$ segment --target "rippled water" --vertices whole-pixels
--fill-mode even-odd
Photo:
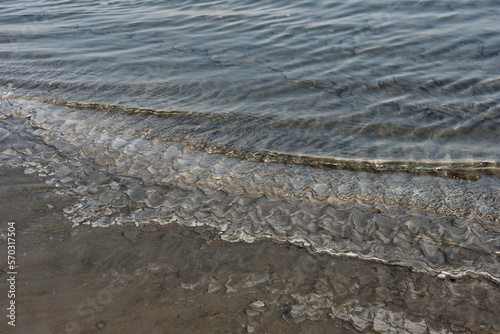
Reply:
[[[0,6],[1,106],[0,161],[49,178],[45,181],[79,195],[80,204],[64,211],[74,224],[105,226],[127,222],[176,222],[187,225],[210,225],[219,230],[225,240],[236,241],[267,237],[307,245],[316,250],[333,254],[341,253],[411,266],[417,269],[458,275],[473,272],[500,279],[498,260],[500,231],[499,129],[500,125],[500,30],[499,1],[397,1],[380,4],[374,1],[256,2],[124,1],[106,2],[84,1],[18,1]]]
[[[62,102],[98,103],[113,106],[148,108],[158,111],[183,111],[193,116],[182,125],[185,131],[179,140],[199,140],[253,150],[362,161],[367,160],[428,163],[457,163],[499,162],[500,42],[500,1],[476,1],[307,1],[287,2],[281,1],[237,2],[215,1],[16,1],[3,4],[0,8],[1,84],[10,86],[18,96],[44,97]]]
[[[62,210],[71,224],[99,227],[177,223],[184,226],[209,228],[222,240],[237,242],[268,238],[307,247],[314,252],[358,257],[372,261],[400,265],[443,278],[470,276],[475,282],[500,281],[500,1],[293,1],[88,1],[16,1],[0,4],[0,164],[37,175],[56,194],[76,199],[73,205]],[[374,321],[378,307],[365,308],[366,326],[353,321],[361,304],[349,298],[348,310],[334,309],[330,291],[303,303],[296,317],[314,319],[309,304],[323,303],[331,316],[353,323],[361,329],[385,327],[419,334],[428,324],[396,321]],[[486,323],[480,314],[469,316],[481,328],[498,329],[498,318]],[[453,311],[444,310],[438,319],[447,326],[456,323]],[[407,291],[397,298],[406,309]],[[456,301],[469,293],[453,291]]]

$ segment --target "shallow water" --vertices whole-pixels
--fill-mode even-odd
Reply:
[[[398,2],[293,3],[273,2],[248,3],[156,1],[122,1],[110,2],[76,1],[27,3],[20,1],[1,6],[1,76],[3,124],[2,162],[47,168],[55,176],[47,182],[70,184],[83,199],[80,207],[68,210],[75,224],[108,225],[130,220],[178,220],[189,225],[214,225],[233,241],[267,237],[307,244],[319,251],[348,254],[410,265],[421,270],[444,271],[459,275],[471,271],[499,278],[498,256],[500,212],[498,122],[499,101],[498,60],[498,1]],[[119,177],[113,186],[80,170],[85,163],[112,179]],[[37,156],[35,148],[19,151],[24,134],[29,148],[37,140],[43,143]],[[119,212],[128,205],[138,206],[140,213]],[[27,121],[18,130],[9,122],[11,118]],[[62,171],[57,156],[67,157],[67,167]],[[131,179],[143,180],[134,185],[116,186]],[[214,190],[220,203],[210,205]],[[180,189],[168,195],[170,185]]]
[[[35,101],[5,98],[0,105],[0,164],[11,179],[2,188],[6,217],[19,223],[20,248],[23,252],[21,280],[28,283],[18,298],[26,319],[20,322],[20,328],[59,329],[69,334],[68,323],[90,332],[105,326],[111,332],[136,332],[145,328],[164,330],[166,323],[174,332],[231,330],[236,333],[256,331],[303,333],[309,332],[370,333],[494,333],[500,328],[498,315],[500,235],[498,189],[478,182],[399,173],[379,174],[341,170],[327,170],[298,165],[266,164],[191,149],[179,143],[128,135],[130,115],[89,112]],[[101,292],[109,284],[122,284],[126,290],[92,318],[78,311],[78,305]],[[299,252],[293,247],[279,247],[261,239],[292,243],[311,252]],[[264,299],[266,308],[256,311],[247,305],[256,298]],[[52,306],[57,317],[39,314],[45,302]],[[12,176],[11,167],[28,176]],[[204,315],[222,311],[215,320]],[[138,322],[135,306],[144,313]],[[156,312],[147,311],[152,301]]]
[[[488,185],[484,178],[477,182],[448,178],[397,173],[380,173],[314,168],[309,166],[274,163],[269,164],[200,151],[155,136],[149,137],[147,123],[137,122],[135,115],[87,111],[34,101],[5,98],[1,105],[3,120],[1,161],[8,165],[25,167],[27,172],[46,177],[47,183],[60,188],[61,194],[78,194],[79,204],[64,210],[74,225],[105,226],[128,223],[142,224],[175,222],[190,226],[210,225],[221,232],[223,240],[252,242],[257,238],[269,238],[309,246],[316,251],[334,254],[343,254],[410,266],[416,270],[460,276],[471,272],[499,280],[500,196],[498,185],[493,177]]]
[[[3,165],[0,171],[0,198],[9,197],[10,203],[0,202],[2,217],[8,221],[15,220],[18,232],[17,240],[23,253],[19,263],[19,294],[16,304],[20,312],[16,333],[46,332],[51,333],[166,333],[207,333],[316,333],[320,334],[385,333],[496,333],[500,327],[499,311],[496,306],[500,303],[500,284],[477,277],[439,278],[402,267],[342,256],[319,255],[302,248],[266,240],[249,243],[229,243],[219,240],[220,236],[213,227],[147,224],[137,227],[132,224],[99,228],[82,225],[74,227],[64,222],[63,211],[76,198],[56,194],[58,189],[40,180],[35,173],[24,174],[22,168],[9,168]],[[1,279],[0,289],[8,289],[8,281]],[[3,321],[0,330],[12,332]],[[256,299],[263,303],[259,307],[251,306]],[[96,299],[97,306],[92,309],[89,303]],[[0,307],[6,307],[5,299],[0,299]],[[7,240],[6,234],[1,233],[0,240]]]
[[[73,228],[115,228],[132,224],[139,228],[175,223],[183,226],[208,228],[222,240],[235,243],[269,239],[304,246],[315,254],[343,255],[402,266],[441,277],[500,282],[500,234],[499,57],[500,34],[498,1],[397,1],[380,4],[373,1],[259,2],[120,1],[99,3],[92,1],[18,2],[0,5],[0,163],[38,177],[58,195],[75,198],[75,203],[62,209]],[[309,301],[304,296],[302,312],[308,313],[310,304],[326,303],[325,309],[344,314],[329,304],[334,299]],[[369,332],[379,327],[373,323],[360,327]],[[357,311],[351,304],[344,321]]]

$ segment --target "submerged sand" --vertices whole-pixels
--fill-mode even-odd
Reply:
[[[410,268],[341,256],[322,255],[290,244],[261,240],[251,243],[231,243],[220,240],[220,235],[211,227],[189,227],[177,225],[112,226],[104,228],[74,227],[66,220],[62,210],[77,199],[55,194],[55,189],[33,175],[26,175],[22,169],[3,166],[0,170],[0,209],[2,213],[2,245],[5,245],[7,221],[16,221],[17,262],[16,327],[9,326],[5,317],[0,326],[1,333],[315,333],[494,333],[500,331],[500,285],[483,277],[445,278],[414,272]],[[6,245],[1,247],[2,260],[0,290],[4,296],[7,291]],[[6,314],[7,298],[1,298],[0,307]],[[263,307],[249,306],[256,301],[262,301]]]

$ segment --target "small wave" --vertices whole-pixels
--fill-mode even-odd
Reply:
[[[472,181],[480,179],[482,175],[500,176],[500,164],[495,161],[474,160],[460,161],[442,161],[438,160],[424,161],[395,161],[387,159],[372,160],[336,158],[321,156],[300,155],[262,150],[239,146],[232,143],[218,142],[211,139],[203,139],[203,137],[217,137],[208,132],[219,131],[229,124],[237,128],[242,124],[252,124],[251,127],[264,126],[270,131],[270,123],[274,123],[267,117],[261,117],[243,116],[231,114],[206,114],[198,112],[174,111],[166,111],[143,108],[135,108],[95,103],[84,103],[55,100],[43,100],[47,103],[90,111],[100,111],[112,114],[117,113],[139,115],[145,116],[138,120],[130,119],[133,123],[148,122],[147,132],[141,135],[140,130],[145,126],[139,126],[139,130],[132,125],[123,128],[125,133],[183,143],[191,148],[204,151],[211,154],[221,154],[230,157],[259,162],[291,164],[330,169],[360,171],[376,173],[406,173],[454,178]],[[149,115],[157,118],[158,123],[147,119]],[[298,125],[299,119],[287,122],[293,125]],[[323,122],[323,126],[328,127],[328,122]],[[286,121],[278,122],[282,126]]]
[[[30,100],[8,98],[2,101],[3,128],[0,142],[2,163],[19,166],[44,178],[62,193],[71,193],[81,199],[73,206],[64,210],[72,223],[99,226],[129,223],[142,224],[175,222],[188,226],[207,225],[216,227],[225,241],[251,241],[265,237],[307,246],[318,252],[349,255],[412,267],[416,270],[460,276],[469,273],[484,275],[499,281],[500,195],[497,187],[483,183],[402,173],[385,173],[317,168],[299,164],[265,163],[194,150],[183,143],[157,138],[156,130],[148,132],[150,115],[111,111],[107,112],[74,108]]]

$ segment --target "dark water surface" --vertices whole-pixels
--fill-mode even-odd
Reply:
[[[500,274],[500,1],[294,1],[223,1],[13,1],[0,4],[0,164],[39,178],[56,195],[76,199],[61,210],[75,229],[108,231],[131,225],[141,229],[171,224],[183,229],[209,230],[211,237],[241,246],[243,241],[257,245],[264,239],[306,247],[313,258],[345,256],[364,259],[372,266],[396,265],[428,277],[433,297],[444,281],[471,280],[466,290],[450,290],[450,305],[460,305],[469,294],[477,300],[497,289]],[[466,312],[440,308],[440,326],[430,325],[432,317],[424,312],[414,319],[405,313],[411,300],[402,289],[394,300],[371,308],[363,307],[353,298],[339,304],[336,292],[326,289],[299,297],[295,321],[316,321],[315,307],[322,309],[322,318],[340,319],[354,330],[368,333],[407,332],[411,333],[492,332],[499,330],[497,313],[486,316],[476,304]],[[387,289],[390,280],[380,280],[374,291]],[[292,279],[283,293],[294,298]],[[355,274],[361,283],[372,274]],[[399,308],[389,312],[394,302]],[[468,326],[458,320],[466,317]]]
[[[500,162],[499,129],[500,73],[500,2],[491,0],[471,1],[261,1],[257,2],[239,1],[11,1],[0,6],[0,32],[1,82],[16,89],[16,94],[70,101],[155,109],[159,111],[183,111],[198,114],[185,124],[192,138],[273,152],[361,160],[467,162]]]

